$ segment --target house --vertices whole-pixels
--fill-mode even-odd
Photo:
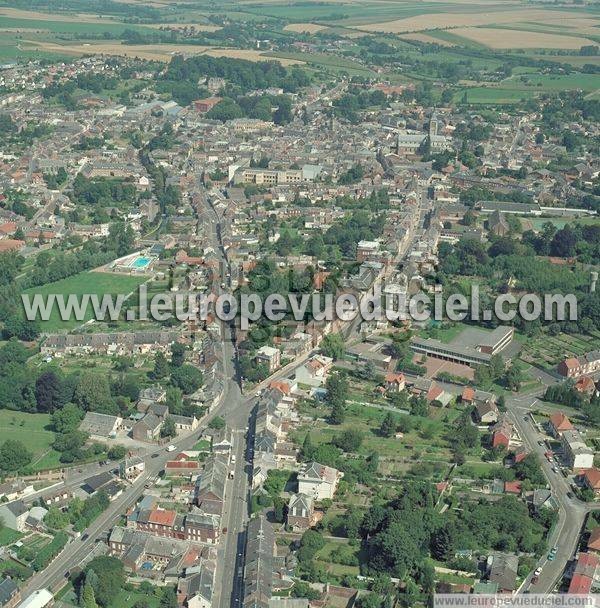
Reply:
[[[197,573],[193,573],[188,576],[179,579],[177,593],[180,605],[184,605],[188,608],[211,608],[214,582],[214,570],[204,567]],[[186,601],[182,602],[183,598]]]
[[[302,532],[314,525],[314,503],[313,498],[304,494],[293,494],[288,504],[287,522],[287,526],[295,532]]]
[[[127,458],[119,464],[119,474],[121,478],[127,480],[131,481],[137,478],[145,469],[145,461],[137,456],[133,458]]]
[[[21,500],[0,504],[0,516],[7,527],[20,532],[26,531],[26,521],[29,514],[29,507]]]
[[[104,438],[114,438],[119,430],[123,427],[123,418],[116,416],[93,412],[87,412],[79,427],[79,430],[88,434],[93,437]]]
[[[475,402],[475,390],[471,387],[465,386],[461,394],[461,402],[467,404],[471,404]]]
[[[226,426],[221,429],[211,430],[211,448],[213,453],[221,453],[226,454],[230,452],[233,446],[233,430]]]
[[[220,456],[211,456],[205,463],[204,469],[200,474],[196,482],[195,495],[195,503],[204,513],[220,515],[222,513],[225,490],[225,486],[228,473],[228,468],[226,463]]]
[[[384,382],[386,391],[396,393],[400,392],[404,389],[406,384],[404,375],[401,373],[388,373],[385,377]]]
[[[562,436],[563,432],[568,431],[574,430],[574,427],[568,418],[564,413],[560,412],[555,412],[550,416],[549,421],[549,430],[552,435],[557,438]]]
[[[12,578],[4,577],[0,582],[0,608],[14,608],[21,599],[20,591],[18,586]]]
[[[81,487],[87,494],[92,495],[101,490],[105,490],[114,480],[112,473],[107,471],[90,477],[85,479],[82,484]]]
[[[140,441],[156,441],[160,434],[160,430],[164,422],[164,420],[152,412],[148,412],[147,414],[133,425],[132,434],[133,439]]]
[[[477,403],[475,410],[475,417],[479,423],[487,425],[497,423],[499,419],[500,413],[496,404],[492,399]]]
[[[199,474],[201,467],[200,462],[196,460],[175,460],[166,462],[164,469],[165,473],[165,477],[182,477],[191,479]]]
[[[52,593],[46,589],[40,589],[35,591],[31,594],[20,604],[19,603],[19,608],[45,608],[53,604],[54,600]]]
[[[343,475],[341,472],[334,468],[313,462],[304,464],[298,474],[298,493],[313,497],[313,499],[318,501],[326,499],[332,499],[335,493],[339,481]]]
[[[502,446],[508,449],[513,432],[513,426],[507,417],[503,417],[495,424],[491,428],[492,435],[491,444],[493,448]]]
[[[156,509],[148,510],[143,509],[139,511],[135,520],[135,525],[136,529],[147,532],[156,536],[172,537],[173,529],[178,513],[174,510],[157,508]]]
[[[533,490],[531,497],[531,506],[535,512],[540,512],[541,510],[546,508],[554,510],[557,508],[557,503],[553,496],[551,491],[545,488],[537,488]]]
[[[596,391],[596,386],[594,380],[589,376],[581,376],[575,383],[573,388],[580,393],[589,397],[592,397]]]
[[[256,353],[255,358],[258,363],[265,363],[268,367],[269,372],[271,373],[277,369],[280,365],[280,351],[277,349],[270,346],[262,346]]]
[[[274,564],[275,538],[273,527],[267,520],[263,513],[262,514],[250,520],[247,527],[246,556],[244,571],[242,608],[269,608],[269,601],[272,595]]]
[[[594,460],[594,452],[585,443],[580,433],[576,430],[567,430],[562,433],[561,442],[566,460],[571,469],[575,470],[592,468]]]
[[[31,483],[20,480],[13,480],[0,484],[0,499],[4,499],[7,501],[13,501],[24,496],[35,493],[34,487]]]
[[[519,557],[514,555],[498,553],[491,555],[488,559],[488,564],[490,564],[488,579],[491,583],[497,583],[499,593],[512,593],[516,590],[516,585]]]
[[[505,236],[509,233],[510,229],[509,225],[503,213],[498,210],[494,210],[489,217],[488,222],[488,228],[489,232],[497,236]]]
[[[306,363],[298,368],[295,372],[295,380],[297,383],[315,387],[323,385],[331,368],[333,363],[333,359],[320,355],[315,355]]]
[[[600,526],[593,529],[590,534],[587,544],[587,548],[596,552],[600,552]]]
[[[512,494],[517,496],[521,495],[522,485],[520,481],[504,481],[504,492],[507,494]]]
[[[180,415],[170,414],[169,418],[172,420],[178,432],[182,431],[187,432],[195,430],[199,425],[199,420],[194,416],[189,417]]]
[[[590,468],[585,470],[582,476],[582,480],[583,486],[593,491],[596,497],[600,497],[600,470],[594,468]]]
[[[199,511],[193,511],[185,515],[184,522],[184,538],[191,541],[203,543],[214,544],[218,542],[220,535],[220,517],[217,515],[206,514]]]
[[[588,374],[592,375],[600,370],[600,351],[591,351],[578,357],[569,357],[560,362],[558,366],[558,373],[567,378],[576,378],[582,375]]]
[[[599,563],[599,557],[593,553],[581,552],[578,557],[570,584],[567,593],[572,594],[589,594],[591,590]]]

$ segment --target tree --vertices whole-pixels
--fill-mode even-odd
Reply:
[[[167,437],[171,438],[176,436],[177,433],[175,424],[173,419],[169,415],[164,421],[162,426],[160,432],[161,437]]]
[[[74,404],[68,403],[61,409],[54,412],[51,417],[52,425],[56,433],[65,433],[76,429],[83,418],[84,414],[82,410]]]
[[[94,591],[93,587],[87,581],[84,585],[81,595],[79,603],[82,608],[97,608],[98,604],[96,603]]]
[[[39,336],[40,330],[39,321],[35,320],[31,321],[26,319],[22,314],[12,314],[5,319],[2,331],[3,338],[8,339],[15,337],[24,341],[33,341]]]
[[[521,385],[524,380],[523,372],[519,365],[512,364],[505,374],[505,382],[508,388],[514,391],[518,391]]]
[[[381,596],[377,594],[373,593],[369,593],[361,596],[357,601],[358,608],[381,608],[383,601]]]
[[[21,441],[9,439],[4,442],[0,448],[0,471],[9,472],[17,471],[27,466],[32,461],[32,454]]]
[[[160,608],[177,608],[178,606],[177,596],[174,587],[166,587],[163,591],[161,596],[160,603]]]
[[[339,425],[343,423],[345,419],[345,406],[343,402],[335,402],[332,407],[329,418],[329,422],[335,425]]]
[[[185,354],[186,350],[185,346],[175,341],[171,346],[171,364],[173,368],[180,367],[184,364],[185,358]]]
[[[123,446],[119,445],[115,445],[110,448],[107,454],[108,458],[112,460],[121,460],[125,457],[127,453],[127,449]]]
[[[380,428],[380,434],[384,437],[391,437],[395,434],[397,425],[396,420],[394,416],[391,412],[388,412],[383,419]]]
[[[311,438],[310,433],[307,433],[303,442],[302,448],[301,449],[300,456],[303,461],[308,461],[313,460],[314,453],[315,447],[312,442]]]
[[[48,512],[44,518],[44,523],[51,529],[57,530],[61,530],[65,528],[69,523],[68,515],[55,506],[51,506],[48,511]]]
[[[171,374],[171,383],[175,386],[181,389],[184,394],[189,394],[193,393],[201,387],[203,383],[203,376],[201,371],[192,365],[188,364],[184,364],[174,369]]]
[[[42,373],[36,380],[35,391],[36,402],[38,411],[52,413],[61,404],[62,392],[62,380],[58,374],[51,370]]]
[[[324,355],[333,359],[336,360],[343,358],[345,350],[343,337],[338,333],[333,333],[325,335],[320,348]]]
[[[346,452],[358,452],[364,438],[364,433],[358,429],[349,429],[333,438],[332,443],[341,449]],[[307,438],[310,436],[307,433]]]
[[[166,357],[162,351],[158,351],[155,355],[154,362],[154,367],[151,373],[152,378],[158,380],[165,378],[168,374],[169,370],[169,366]]]
[[[111,608],[115,603],[116,596],[119,594],[125,582],[125,576],[124,567],[121,561],[115,557],[107,556],[99,556],[90,561],[85,570],[86,574],[92,571],[96,574],[96,579],[93,586],[96,602],[104,608]]]
[[[427,417],[429,413],[429,405],[425,397],[421,396],[415,397],[411,400],[411,408],[410,410],[412,415],[417,416],[423,417]]]
[[[345,375],[339,372],[334,372],[328,376],[325,385],[327,391],[325,399],[332,406],[336,403],[345,403],[348,393],[349,386]]]
[[[219,430],[225,428],[226,424],[225,420],[220,416],[216,416],[208,423],[208,427],[212,429]]]
[[[181,390],[177,387],[172,386],[168,386],[166,390],[166,396],[165,403],[168,407],[170,412],[174,414],[179,415],[182,413],[184,405],[183,398],[183,394]]]
[[[89,372],[84,372],[81,376],[75,390],[74,401],[86,411],[92,411],[101,413],[112,414],[119,413],[110,392],[110,387],[107,378],[100,374]]]

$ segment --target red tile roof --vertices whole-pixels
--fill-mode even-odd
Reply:
[[[165,468],[172,469],[185,469],[194,470],[200,468],[199,462],[195,461],[188,461],[176,460],[174,461],[168,461],[165,466]]]
[[[521,492],[521,488],[522,486],[520,481],[507,481],[506,483],[505,481],[504,489],[506,493],[515,494],[520,494]]]
[[[554,428],[558,431],[573,430],[573,425],[565,414],[561,412],[555,412],[550,418],[550,422]]]
[[[600,470],[595,468],[591,468],[586,470],[584,474],[585,480],[589,487],[595,490],[600,490]]]
[[[568,589],[568,593],[573,594],[587,594],[590,592],[592,585],[592,580],[590,577],[579,574],[574,574],[571,581],[570,585]]]
[[[591,531],[589,539],[587,544],[588,548],[596,551],[600,551],[600,527],[596,527]]]
[[[475,398],[475,390],[471,387],[465,387],[462,392],[461,397],[462,401],[473,401]]]
[[[148,518],[149,523],[157,524],[165,526],[172,526],[175,520],[177,514],[176,511],[170,510],[154,509],[150,514]]]

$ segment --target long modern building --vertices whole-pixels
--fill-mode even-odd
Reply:
[[[514,328],[505,326],[499,326],[491,332],[475,346],[464,345],[455,343],[445,343],[435,339],[426,339],[415,337],[411,339],[411,348],[414,352],[441,359],[471,366],[482,365],[489,365],[492,357],[505,349],[514,337]]]

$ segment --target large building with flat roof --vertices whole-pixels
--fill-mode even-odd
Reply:
[[[430,338],[426,339],[417,337],[411,339],[411,348],[414,352],[441,359],[471,366],[482,365],[489,365],[492,357],[500,352],[510,344],[514,335],[514,328],[506,326],[500,326],[487,334],[475,344],[471,345],[454,342],[446,343]]]

